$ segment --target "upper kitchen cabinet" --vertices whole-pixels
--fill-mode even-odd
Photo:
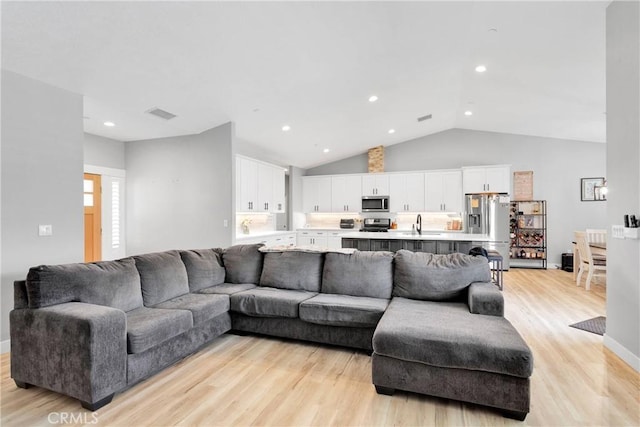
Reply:
[[[236,212],[257,212],[259,207],[258,200],[258,163],[250,159],[238,156],[236,159]]]
[[[331,177],[331,210],[334,212],[360,212],[361,208],[362,180],[360,175],[344,175],[342,176],[335,176]]]
[[[389,183],[389,175],[381,174],[366,174],[362,176],[362,196],[373,196],[382,195],[387,196],[390,194]]]
[[[283,168],[240,156],[236,156],[236,212],[261,212],[272,213],[285,211],[285,176]]]
[[[459,169],[454,171],[447,171],[427,172],[425,175],[425,210],[429,212],[462,212],[463,197],[462,180],[462,173]]]
[[[420,212],[424,210],[425,204],[425,173],[404,173],[402,174],[393,174],[389,175],[389,203],[391,212]]]
[[[510,193],[511,188],[510,176],[511,174],[509,165],[499,165],[497,166],[469,167],[463,167],[463,191],[465,194],[474,193]]]
[[[305,213],[332,212],[332,177],[328,176],[311,176],[309,177],[303,177],[302,181],[303,199],[303,209]]]
[[[284,168],[263,163],[258,163],[258,212],[280,213],[285,211],[285,175]]]

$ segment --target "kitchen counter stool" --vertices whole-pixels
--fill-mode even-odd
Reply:
[[[498,251],[492,250],[488,250],[488,260],[490,264],[492,279],[496,284],[501,291],[503,288],[503,258]]]

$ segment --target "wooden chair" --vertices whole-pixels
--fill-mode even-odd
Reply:
[[[606,230],[598,229],[588,229],[586,230],[587,242],[590,243],[595,243],[606,244],[607,233]]]
[[[598,257],[593,256],[587,240],[587,233],[579,232],[575,233],[576,242],[580,258],[579,268],[577,278],[577,286],[580,286],[582,275],[588,269],[587,281],[586,279],[585,289],[590,290],[591,281],[594,275],[601,275],[597,272],[606,272],[606,258]]]

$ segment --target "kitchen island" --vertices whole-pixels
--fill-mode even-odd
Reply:
[[[390,231],[385,233],[375,232],[353,232],[341,234],[343,248],[355,248],[362,251],[375,251],[379,250],[394,251],[405,249],[417,252],[427,252],[439,254],[445,254],[457,252],[468,253],[470,249],[476,246],[482,246],[491,241],[490,236],[457,232],[424,232],[420,234],[407,231]]]

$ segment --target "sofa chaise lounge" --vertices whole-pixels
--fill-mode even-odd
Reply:
[[[503,317],[504,303],[500,290],[491,283],[487,259],[460,254],[442,255],[407,252],[323,252],[299,250],[267,250],[259,245],[239,245],[224,249],[169,251],[135,256],[116,261],[32,267],[25,281],[15,281],[14,309],[10,314],[11,344],[11,376],[19,387],[39,386],[79,399],[84,407],[93,411],[111,402],[114,394],[191,354],[220,335],[232,330],[352,347],[372,352],[372,379],[378,393],[392,394],[396,389],[458,400],[497,408],[506,416],[523,420],[529,411],[529,380],[533,367],[532,353],[513,326]]]

